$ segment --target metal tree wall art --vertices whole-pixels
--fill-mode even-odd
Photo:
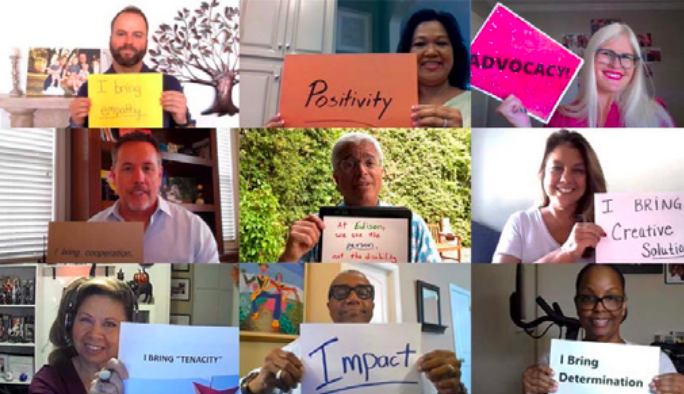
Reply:
[[[150,49],[151,59],[158,71],[176,76],[183,82],[195,83],[214,87],[216,94],[215,100],[211,107],[203,112],[202,115],[216,114],[220,116],[227,115],[232,116],[239,112],[232,99],[232,92],[235,85],[239,83],[238,56],[239,39],[238,34],[239,10],[235,7],[225,7],[222,11],[217,0],[212,0],[211,3],[202,2],[199,9],[192,11],[185,8],[173,19],[178,22],[172,26],[163,23],[151,38],[158,45],[156,50]]]

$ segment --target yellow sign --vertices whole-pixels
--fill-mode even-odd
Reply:
[[[160,102],[163,86],[163,75],[158,73],[140,73],[138,74],[112,74],[92,75],[88,76],[88,94],[92,104],[89,115],[89,126],[95,128],[163,128],[163,112]]]

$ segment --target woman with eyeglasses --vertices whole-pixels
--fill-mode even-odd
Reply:
[[[576,281],[576,294],[574,298],[577,313],[584,332],[584,341],[632,345],[620,335],[620,326],[627,316],[628,299],[625,290],[625,279],[622,273],[614,266],[605,264],[588,264],[579,271]],[[554,377],[554,371],[548,367],[548,356],[539,364],[528,367],[523,374],[523,393],[530,394],[553,393],[557,391],[559,386]],[[684,394],[684,375],[678,373],[669,357],[661,351],[659,365],[659,375],[654,377],[650,385],[650,391],[659,394]]]
[[[570,104],[558,107],[547,126],[552,127],[591,127],[676,127],[661,99],[651,97],[646,89],[646,67],[640,55],[639,45],[636,36],[629,26],[619,23],[614,23],[601,28],[592,37],[585,51],[584,66],[581,72],[579,95],[575,101]],[[520,100],[513,95],[509,95],[497,109],[514,127],[531,127],[530,119]]]

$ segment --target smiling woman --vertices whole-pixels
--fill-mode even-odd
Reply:
[[[606,184],[597,155],[586,139],[579,133],[566,130],[561,130],[548,136],[545,152],[539,171],[543,195],[541,206],[525,211],[517,212],[510,217],[503,230],[493,259],[495,263],[527,263],[591,261],[590,252],[605,234],[602,228],[593,223],[594,201],[594,193],[606,193]]]
[[[584,341],[621,344],[630,345],[631,343],[623,339],[620,333],[620,327],[627,317],[628,304],[625,277],[615,266],[604,264],[600,265],[588,264],[577,275],[575,288],[576,294],[574,298],[576,310],[582,327],[585,333]],[[548,366],[548,359],[546,356],[540,363],[527,368],[523,374],[523,392],[529,394],[555,393],[559,387],[553,372]],[[650,385],[650,391],[659,394],[680,394],[684,392],[684,375],[677,373],[672,361],[661,350],[659,364],[659,375],[654,377]],[[596,360],[581,360],[586,364]]]
[[[402,53],[416,53],[418,64],[419,105],[412,109],[412,118],[416,127],[470,127],[470,93],[467,89],[469,70],[467,50],[456,19],[451,14],[429,10],[421,10],[412,15],[402,33],[397,52]]]
[[[674,123],[661,100],[650,95],[647,88],[646,65],[640,55],[640,48],[635,34],[629,26],[619,23],[613,23],[600,29],[593,35],[586,48],[583,67],[580,74],[579,95],[571,104],[560,106],[546,126],[555,127],[675,127]],[[530,119],[517,96],[509,95],[497,109],[514,127],[530,127]]]
[[[112,278],[79,278],[66,288],[58,310],[57,316],[50,330],[50,341],[55,348],[49,357],[49,365],[44,366],[34,377],[28,392],[32,394],[77,394],[109,392],[116,388],[118,393],[122,393],[121,379],[128,377],[122,364],[115,360],[118,353],[120,322],[134,321],[137,308],[137,302],[131,289],[124,283]],[[105,368],[110,372],[107,378],[94,379],[94,375]]]

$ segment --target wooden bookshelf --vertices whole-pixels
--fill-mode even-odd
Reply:
[[[216,239],[220,257],[233,251],[224,251],[221,214],[216,131],[212,129],[175,130],[157,129],[151,132],[163,147],[170,143],[190,148],[193,143],[209,139],[209,159],[185,153],[163,152],[162,157],[165,178],[193,178],[196,184],[202,184],[204,203],[200,205],[192,201],[182,201],[181,205],[202,218],[210,227]],[[107,171],[112,167],[111,151],[115,142],[101,140],[101,129],[70,129],[71,165],[71,210],[69,220],[78,221],[85,221],[102,210],[112,206],[116,200],[115,196],[110,200],[104,199],[101,171]]]

